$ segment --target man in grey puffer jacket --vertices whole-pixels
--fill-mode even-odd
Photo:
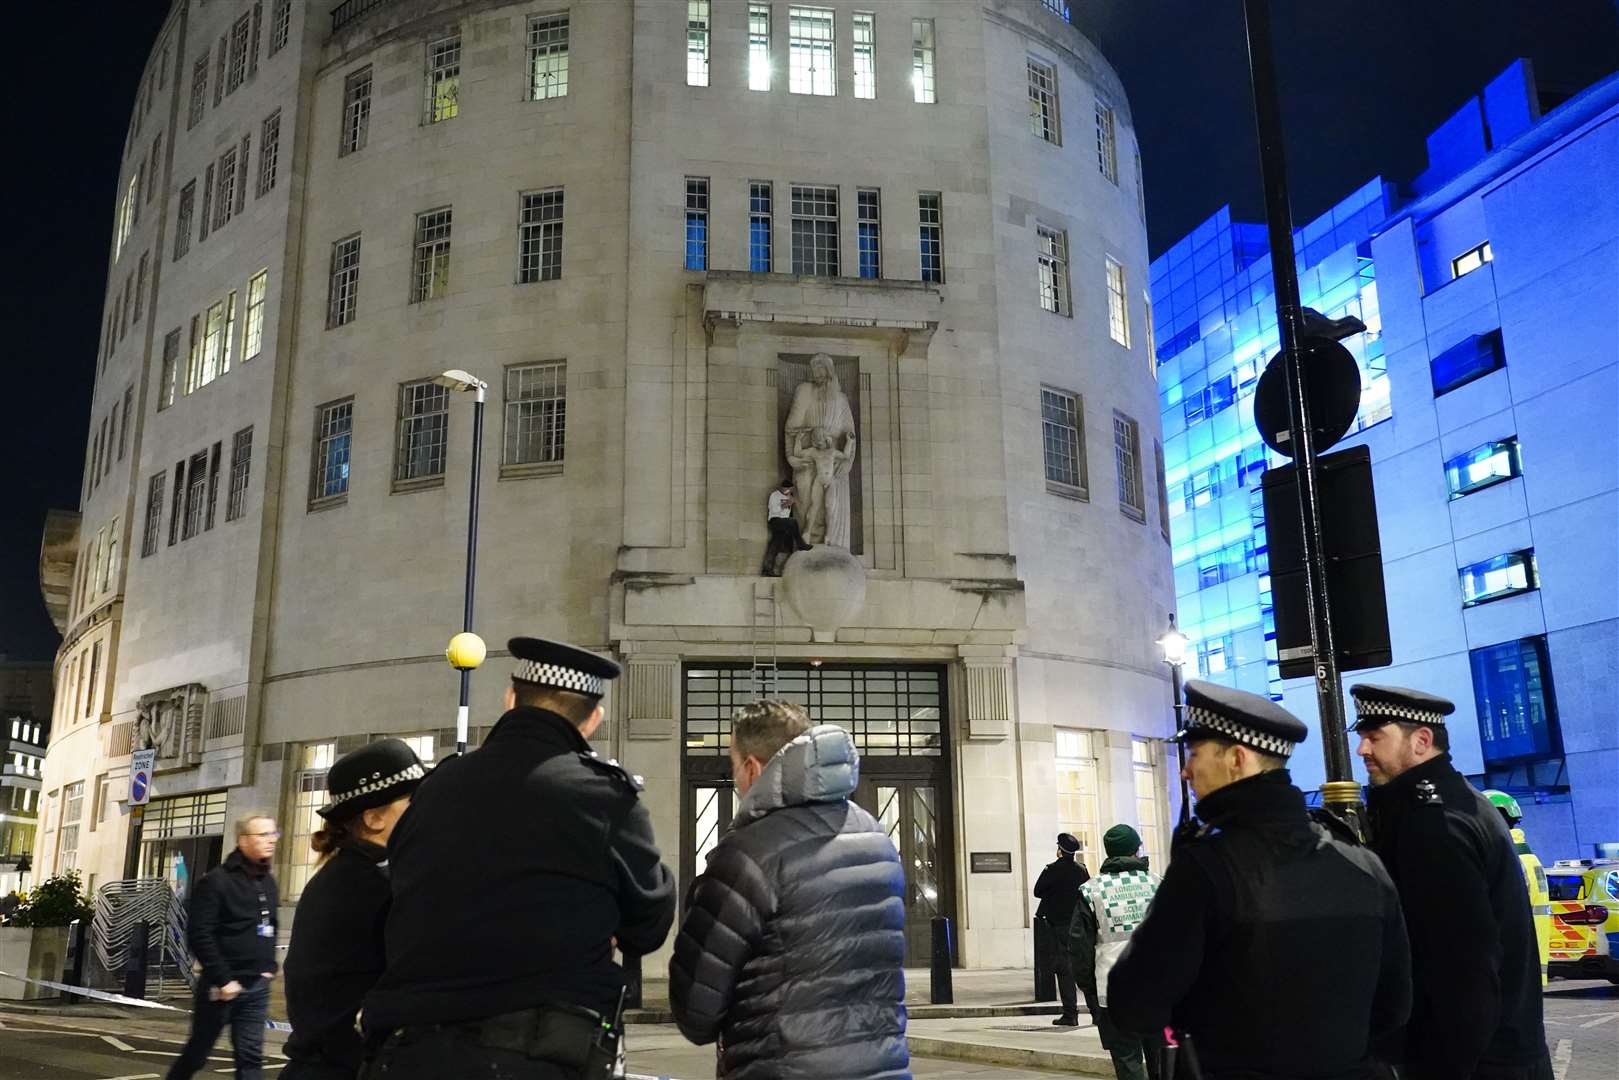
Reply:
[[[733,718],[730,757],[739,801],[729,830],[692,886],[670,966],[670,1002],[681,1032],[695,1044],[720,1043],[718,1075],[732,1080],[911,1080],[905,1032],[903,872],[896,851],[876,819],[848,800],[858,781],[858,755],[848,734],[834,725],[814,725],[802,708],[788,701],[766,700],[743,706]]]

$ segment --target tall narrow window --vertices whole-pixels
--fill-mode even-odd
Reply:
[[[1064,231],[1037,225],[1039,286],[1041,307],[1045,310],[1062,315],[1070,315],[1068,261],[1066,235]]]
[[[247,71],[248,52],[251,24],[251,12],[240,16],[232,26],[230,33],[229,49],[227,93],[231,93],[238,89],[245,80]]]
[[[1043,140],[1057,145],[1061,145],[1057,72],[1054,66],[1029,58],[1027,64],[1030,132]]]
[[[236,179],[236,187],[234,199],[234,211],[239,214],[245,209],[248,185],[251,135],[243,135],[238,148]]]
[[[178,384],[179,357],[181,330],[177,327],[165,336],[162,355],[162,365],[158,395],[157,410],[162,411],[175,403]]]
[[[564,13],[529,17],[528,25],[529,100],[542,100],[566,96],[569,82],[569,14]]]
[[[411,303],[444,297],[447,293],[450,269],[452,210],[447,208],[417,214],[415,230]]]
[[[251,470],[252,427],[246,427],[233,435],[229,487],[227,497],[226,522],[237,520],[243,516],[247,488]]]
[[[880,193],[878,189],[857,189],[858,260],[858,273],[861,278],[876,279],[881,277],[881,216]]]
[[[210,163],[205,170],[202,186],[202,203],[200,208],[198,236],[199,243],[207,239],[211,226],[211,219],[215,186],[216,168],[215,163]]]
[[[832,187],[794,185],[791,190],[791,226],[793,273],[823,276],[837,276],[839,272],[839,225],[838,188]]]
[[[217,442],[212,445],[209,457],[207,499],[205,521],[205,529],[211,530],[215,524],[222,452],[222,444]]]
[[[122,408],[122,424],[120,429],[117,456],[121,462],[125,456],[130,425],[132,419],[133,397],[133,386],[128,386],[124,394]]]
[[[160,183],[161,167],[162,131],[154,137],[150,153],[149,162],[146,172],[146,179],[144,199],[149,206]]]
[[[1144,329],[1146,337],[1147,364],[1156,381],[1158,368],[1156,350],[1156,335],[1153,323],[1153,311],[1150,291],[1143,290]]]
[[[771,59],[771,8],[769,4],[749,4],[749,89],[755,91],[770,91],[772,82]]]
[[[1134,153],[1138,215],[1143,222],[1146,218],[1146,210],[1144,176],[1141,153],[1138,146]]]
[[[858,99],[874,99],[876,95],[875,13],[857,11],[852,14],[854,95]]]
[[[192,393],[211,383],[223,372],[226,337],[225,322],[225,303],[221,301],[213,304],[208,308],[204,319],[201,346],[197,361],[188,379],[187,393]]]
[[[1121,511],[1138,520],[1145,521],[1145,506],[1142,487],[1139,427],[1136,421],[1115,410],[1113,417],[1115,459],[1117,472],[1117,488]]]
[[[311,499],[315,502],[345,497],[349,487],[350,471],[350,446],[352,430],[353,398],[320,406],[317,410]]]
[[[290,30],[292,0],[275,0],[270,19],[270,34],[268,52],[272,56],[288,43]]]
[[[1483,756],[1485,763],[1521,763],[1561,755],[1563,750],[1558,713],[1546,636],[1537,635],[1476,649],[1469,653]]]
[[[789,88],[792,93],[830,96],[836,93],[834,12],[830,9],[793,6],[789,8]]]
[[[430,124],[444,121],[458,116],[461,50],[461,36],[456,34],[427,44],[427,59],[425,116],[424,122]]]
[[[687,84],[693,86],[709,86],[710,10],[710,0],[688,0],[687,11]]]
[[[149,252],[143,252],[139,260],[133,302],[133,320],[136,324],[141,320],[144,300],[147,288],[147,279],[149,259]]]
[[[1118,176],[1115,115],[1112,108],[1098,101],[1095,107],[1095,113],[1097,152],[1100,173],[1111,183],[1118,185]]]
[[[920,268],[922,281],[943,283],[944,279],[942,248],[942,207],[941,194],[937,192],[920,192],[918,198]]]
[[[280,109],[276,109],[262,122],[261,137],[261,146],[256,196],[261,198],[274,188],[276,182],[278,161]]]
[[[227,56],[228,34],[220,36],[215,54],[217,58],[217,65],[214,77],[214,84],[213,103],[216,108],[222,103],[225,90],[227,66]]]
[[[1123,266],[1111,257],[1105,257],[1105,272],[1109,309],[1109,325],[1110,335],[1114,341],[1126,347],[1130,346],[1125,276]]]
[[[191,456],[187,466],[184,511],[181,539],[186,541],[202,532],[208,483],[208,453],[204,451]]]
[[[373,70],[371,66],[367,66],[345,77],[340,152],[340,157],[363,149],[367,141],[372,98]]]
[[[935,25],[933,19],[912,19],[913,37],[912,80],[913,100],[918,103],[936,103],[935,50]]]
[[[186,461],[182,459],[176,462],[173,470],[174,482],[170,506],[170,520],[167,542],[169,546],[174,546],[179,542],[183,513],[184,500],[186,485]]]
[[[562,276],[564,213],[564,192],[561,187],[521,195],[520,222],[520,253],[519,282],[526,283],[556,280]]]
[[[356,234],[333,243],[330,265],[328,312],[328,327],[339,327],[354,320],[357,309],[357,299],[360,276],[361,236]]]
[[[773,222],[773,191],[771,182],[752,181],[750,185],[749,248],[749,267],[752,272],[767,273],[773,270],[772,226]]]
[[[1149,739],[1132,738],[1133,777],[1136,800],[1136,814],[1141,842],[1141,854],[1147,857],[1152,865],[1163,865],[1162,833],[1167,809],[1165,794],[1167,790],[1159,767],[1160,744]]]
[[[187,130],[192,129],[201,120],[206,108],[209,65],[209,55],[205,52],[194,64],[190,93],[187,122]]]
[[[263,312],[267,289],[267,270],[262,270],[249,279],[248,283],[242,356],[244,361],[256,357],[262,351],[263,337]]]
[[[1166,543],[1171,540],[1170,521],[1164,450],[1160,441],[1154,439],[1156,476],[1157,480],[1161,535]]]
[[[1058,494],[1082,498],[1087,497],[1087,481],[1084,450],[1084,430],[1081,397],[1066,390],[1041,387],[1042,436],[1045,474],[1048,489]]]
[[[156,553],[161,533],[165,483],[165,473],[160,471],[149,479],[142,544],[142,557],[148,557]]]
[[[443,478],[445,470],[449,390],[429,379],[403,384],[399,392],[394,469],[394,480],[396,485]]]
[[[194,216],[197,182],[193,180],[183,186],[179,194],[176,222],[176,230],[173,259],[178,260],[188,252],[194,223]]]
[[[686,188],[684,267],[689,270],[706,270],[708,265],[709,179],[687,176],[685,180]]]
[[[508,368],[506,373],[503,466],[560,464],[564,459],[566,419],[566,362],[556,361]]]
[[[252,25],[251,40],[248,50],[248,73],[250,77],[256,73],[262,35],[263,15],[263,0],[255,0],[252,11]]]

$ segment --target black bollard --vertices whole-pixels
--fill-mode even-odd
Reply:
[[[952,979],[953,957],[952,927],[948,917],[936,916],[931,921],[932,939],[931,962],[931,1003],[938,1005],[953,1004],[953,986]]]
[[[1051,1001],[1057,999],[1056,974],[1050,962],[1053,943],[1052,927],[1047,919],[1037,915],[1033,920],[1034,950],[1034,1001],[1039,1002]]]
[[[143,921],[133,925],[124,972],[124,996],[144,999],[146,993],[147,971],[147,956],[151,927],[149,922]]]
[[[642,957],[638,955],[629,955],[625,954],[622,965],[626,981],[624,1004],[625,1009],[643,1009],[643,992]]]
[[[78,919],[69,924],[68,960],[64,972],[63,980],[67,985],[80,986],[84,984],[83,980],[88,924],[86,920]],[[61,996],[64,1003],[71,1003],[83,999],[81,995],[63,992]]]

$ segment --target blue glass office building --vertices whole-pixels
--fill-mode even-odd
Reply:
[[[1188,675],[1195,661],[1197,676],[1260,693],[1273,693],[1276,658],[1258,477],[1270,464],[1284,461],[1264,448],[1253,420],[1253,397],[1261,372],[1279,347],[1272,273],[1264,226],[1232,221],[1226,206],[1153,263],[1151,282],[1178,620],[1189,641]],[[1389,210],[1382,182],[1375,178],[1295,234],[1302,303],[1332,317],[1353,313],[1366,323],[1367,330],[1345,342],[1362,369],[1362,401],[1357,430],[1390,417],[1390,397],[1369,236]]]
[[[1619,840],[1619,727],[1612,682],[1619,651],[1619,199],[1619,75],[1572,95],[1543,96],[1526,61],[1495,78],[1429,137],[1429,168],[1399,191],[1374,179],[1295,235],[1303,303],[1329,315],[1358,314],[1368,329],[1346,343],[1361,365],[1363,393],[1356,429],[1339,446],[1368,446],[1373,463],[1393,664],[1344,678],[1422,688],[1457,703],[1449,728],[1453,759],[1476,784],[1512,791],[1525,811],[1525,830],[1544,860],[1592,855],[1594,846]],[[1292,762],[1293,778],[1308,789],[1323,780],[1314,687],[1309,680],[1278,680],[1258,478],[1268,464],[1251,412],[1258,375],[1279,346],[1265,232],[1221,211],[1151,265],[1177,611],[1191,645],[1187,673],[1275,697],[1311,727],[1311,740]]]

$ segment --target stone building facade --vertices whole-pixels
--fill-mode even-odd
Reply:
[[[614,0],[533,5],[405,0],[337,6],[180,1],[151,55],[121,194],[97,412],[45,785],[44,851],[60,832],[68,791],[93,791],[75,860],[103,880],[140,873],[184,883],[212,862],[238,812],[270,809],[283,819],[280,876],[294,898],[312,867],[306,839],[332,757],[381,734],[409,735],[425,757],[452,752],[457,681],[441,654],[461,615],[473,405],[429,380],[455,367],[487,380],[476,627],[495,650],[472,682],[473,742],[498,717],[504,639],[519,632],[568,639],[624,662],[598,743],[641,775],[668,862],[688,881],[730,815],[725,717],[761,690],[792,696],[853,731],[865,754],[860,799],[887,824],[906,861],[914,950],[925,963],[929,917],[954,918],[962,964],[1027,963],[1032,879],[1064,827],[1096,850],[1109,823],[1135,822],[1161,857],[1173,816],[1168,677],[1155,648],[1171,599],[1140,173],[1125,91],[1094,45],[1042,0],[852,3]],[[846,552],[831,575],[794,555],[781,578],[761,577],[766,496],[787,469],[786,414],[821,353],[850,409]],[[159,749],[152,804],[133,828],[125,777],[136,745]]]

